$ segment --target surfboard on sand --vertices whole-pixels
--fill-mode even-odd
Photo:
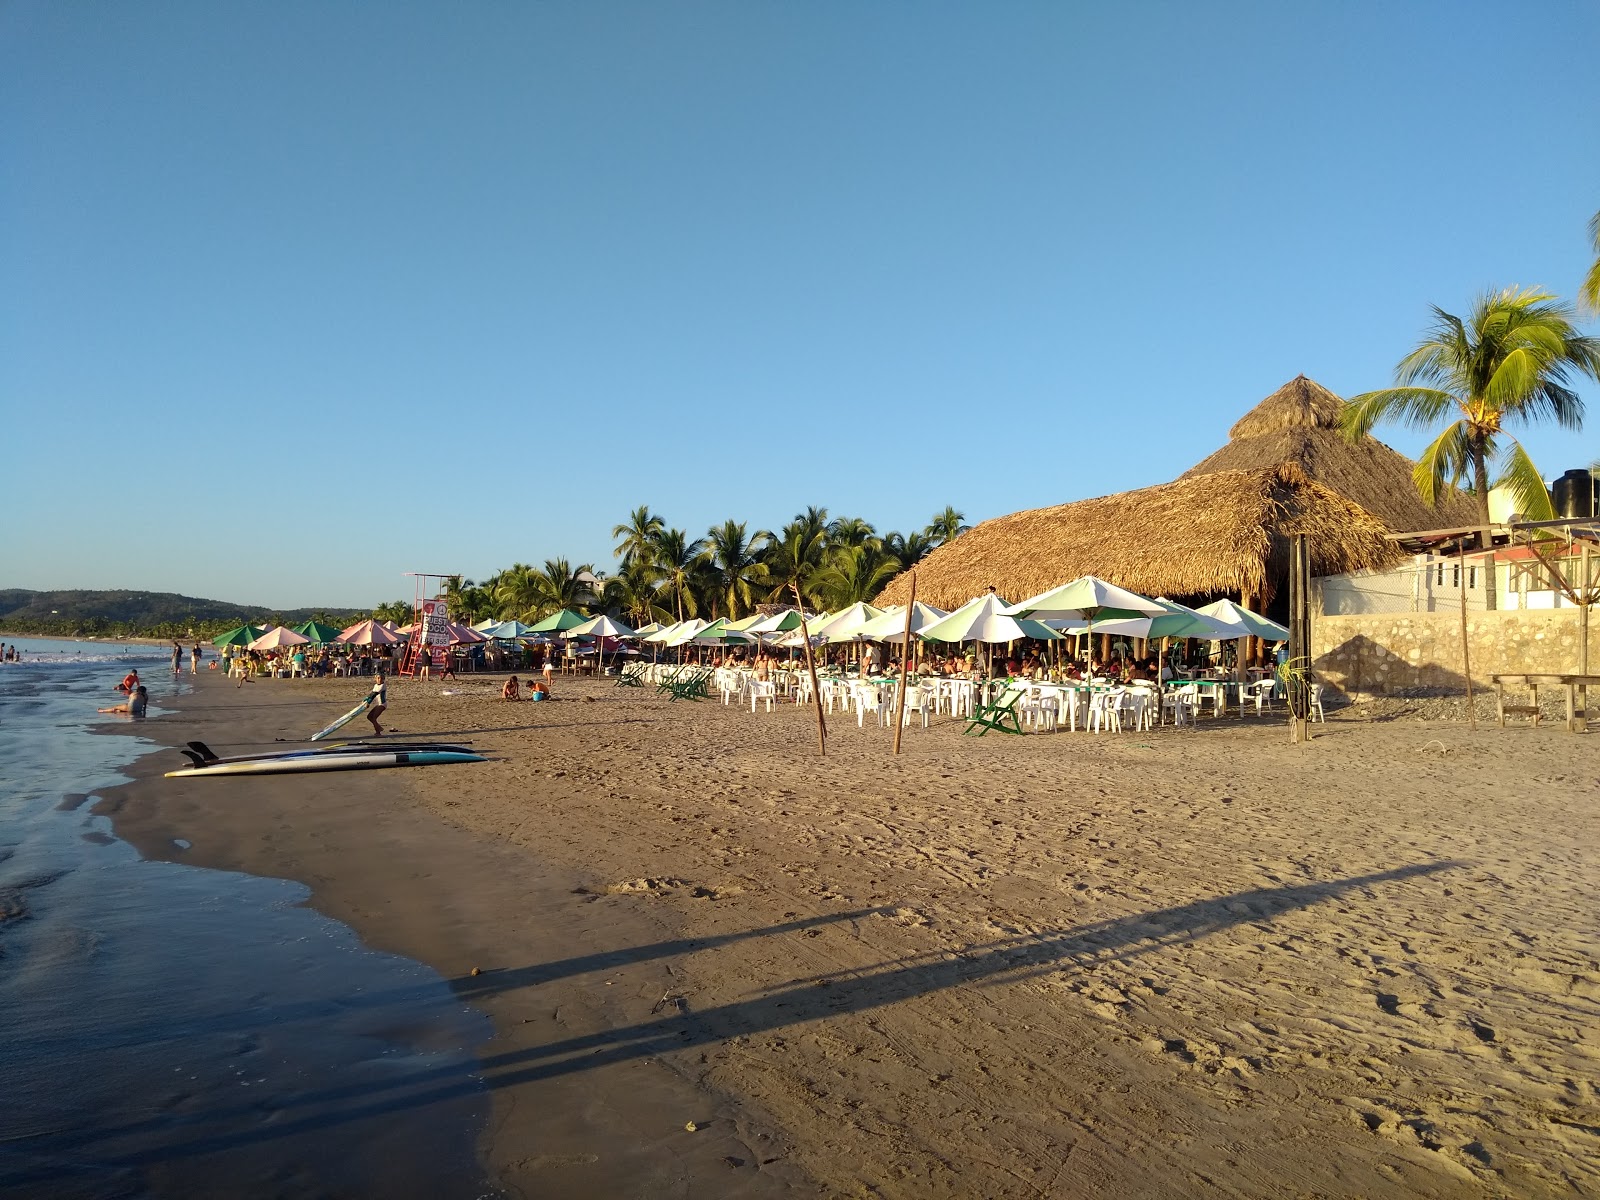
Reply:
[[[367,710],[373,695],[369,693],[363,700],[326,727],[311,736],[310,741],[318,741],[324,739]]]
[[[220,757],[203,742],[192,741],[177,749],[197,767],[244,762],[258,762],[271,759],[383,752],[419,752],[434,751],[472,753],[470,742],[423,741],[419,742],[386,740],[380,743],[370,740],[359,740],[318,747],[292,748]]]
[[[295,756],[210,763],[165,773],[168,778],[203,776],[314,772],[462,763],[486,761],[482,756],[468,752],[435,750],[417,751],[373,751],[364,753],[338,754],[307,754]]]

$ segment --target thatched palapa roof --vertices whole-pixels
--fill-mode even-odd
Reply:
[[[1412,479],[1413,462],[1369,435],[1351,443],[1337,427],[1344,400],[1302,374],[1259,403],[1232,426],[1228,443],[1179,478],[1188,479],[1223,471],[1264,469],[1288,463],[1298,467],[1306,476],[1361,506],[1396,533],[1476,523],[1474,502],[1463,496],[1446,497],[1436,508],[1423,502]]]
[[[1253,470],[1215,470],[1158,486],[1009,515],[985,521],[937,549],[917,567],[919,600],[950,609],[993,587],[1013,603],[1088,573],[1148,596],[1196,597],[1220,593],[1249,594],[1264,604],[1287,569],[1287,538],[1293,533],[1311,534],[1312,571],[1322,574],[1385,566],[1402,556],[1386,538],[1389,529],[1369,512],[1313,479],[1291,461]],[[874,602],[881,605],[908,601],[909,573],[901,573]]]

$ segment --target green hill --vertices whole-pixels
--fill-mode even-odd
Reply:
[[[33,591],[21,589],[0,589],[0,633],[68,636],[122,636],[167,637],[212,636],[249,621],[256,624],[296,624],[313,619],[342,627],[368,614],[352,610],[307,608],[283,611],[174,594],[123,590],[83,590]]]

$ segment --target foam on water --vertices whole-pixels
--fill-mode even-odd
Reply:
[[[116,702],[122,663],[141,664],[155,715],[179,688],[160,647],[104,648],[17,638],[27,662],[0,664],[0,1081],[0,1193],[91,1197],[213,1194],[477,1196],[485,1191],[474,1148],[488,1112],[472,1049],[492,1033],[485,1016],[459,1002],[439,975],[416,962],[366,949],[348,928],[305,907],[309,891],[298,883],[143,860],[90,811],[95,793],[120,781],[119,763],[152,747],[141,739],[95,736],[96,707]]]

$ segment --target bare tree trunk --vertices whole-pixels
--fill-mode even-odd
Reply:
[[[1490,528],[1489,488],[1485,448],[1481,439],[1474,437],[1470,453],[1473,461],[1474,481],[1480,523],[1479,538],[1479,548],[1484,551],[1493,552],[1493,538]],[[1487,610],[1492,611],[1497,609],[1497,572],[1492,553],[1483,559],[1483,568],[1486,574],[1485,583],[1485,601]],[[1460,587],[1465,590],[1468,578],[1466,561],[1463,556],[1461,563]]]

